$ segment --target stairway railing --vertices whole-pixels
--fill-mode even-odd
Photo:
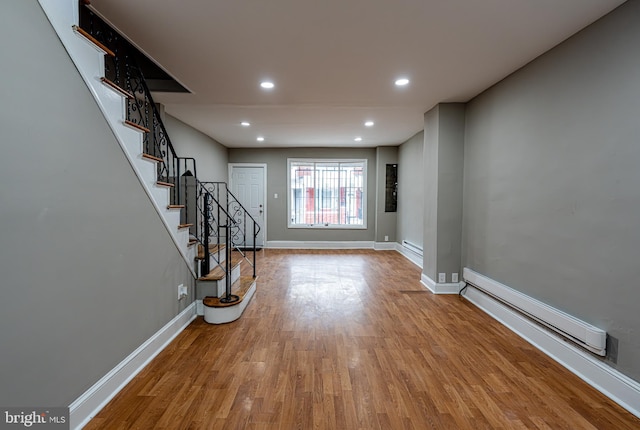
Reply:
[[[201,196],[197,199],[198,207],[198,222],[202,236],[198,240],[205,251],[201,262],[201,272],[208,273],[210,268],[211,250],[210,246],[213,245],[216,253],[213,258],[216,263],[223,268],[226,275],[225,297],[221,298],[221,302],[231,303],[239,300],[238,296],[231,294],[232,250],[238,251],[237,247],[233,242],[233,236],[237,235],[236,231],[240,228],[216,197],[201,182],[197,182],[198,194]],[[243,256],[246,260],[253,264],[255,279],[255,255],[253,263]],[[224,251],[225,260],[220,259]]]
[[[87,7],[85,1],[81,0],[79,19],[80,27],[101,43],[109,48],[115,54],[105,56],[105,78],[111,83],[127,94],[127,123],[143,131],[143,152],[157,161],[157,181],[174,187],[170,204],[177,205],[181,199],[180,192],[181,163],[181,157],[177,156],[160,115],[159,109],[154,101],[143,74],[136,59],[137,53],[135,47]]]
[[[127,96],[127,123],[143,132],[143,153],[157,162],[157,182],[171,187],[170,207],[181,208],[181,224],[189,224],[190,239],[195,241],[204,248],[204,257],[201,262],[201,273],[207,274],[210,269],[210,245],[217,245],[216,249],[218,254],[214,259],[225,270],[227,282],[226,301],[233,301],[234,297],[231,293],[231,249],[238,251],[253,267],[253,277],[256,277],[256,259],[255,238],[260,227],[246,210],[228,190],[225,183],[202,183],[197,180],[196,159],[188,157],[178,157],[162,120],[160,112],[152,96],[136,57],[140,54],[135,47],[91,10],[87,0],[79,0],[79,27],[112,51],[113,55],[105,55],[105,78],[108,84],[114,86]],[[246,251],[247,214],[253,222],[254,242],[253,260],[248,259]],[[221,244],[225,244],[226,262],[222,265]],[[226,192],[220,195],[221,184],[225,186]],[[246,214],[243,222],[241,214]],[[217,184],[213,188],[209,184]]]
[[[227,183],[223,182],[202,182],[202,184],[215,198],[220,205],[226,208],[225,213],[232,221],[232,223],[235,227],[231,232],[231,239],[233,248],[242,255],[242,257],[253,267],[253,277],[256,278],[256,268],[257,238],[261,228],[255,219],[239,201],[235,195],[229,189]],[[252,252],[254,258],[250,259],[247,254],[248,250]],[[248,238],[252,239],[248,242]]]

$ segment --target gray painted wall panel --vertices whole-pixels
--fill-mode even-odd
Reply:
[[[376,183],[376,216],[375,221],[376,225],[375,232],[375,242],[384,242],[386,235],[389,242],[396,242],[396,234],[397,212],[385,212],[386,174],[386,164],[398,164],[398,147],[380,147],[376,148],[376,170],[377,174]]]
[[[179,157],[191,157],[196,159],[197,174],[200,181],[221,182],[228,182],[228,149],[218,142],[167,113],[164,118],[165,125],[168,133]]]
[[[461,103],[444,103],[439,105],[439,130],[438,158],[437,231],[437,250],[437,273],[446,273],[446,282],[451,282],[451,273],[461,273],[462,212],[463,192],[464,144],[465,114],[465,105]]]
[[[619,340],[617,364],[609,363],[640,382],[640,291],[637,287],[638,263],[640,252],[640,168],[640,84],[640,2],[631,0],[610,14],[476,98],[468,105],[465,152],[464,207],[463,235],[464,265],[602,328]]]
[[[424,207],[423,232],[423,273],[431,278],[432,280],[437,281],[437,269],[436,265],[437,261],[437,219],[438,209],[437,205],[438,183],[438,149],[439,127],[439,105],[424,114],[424,138],[423,161]]]
[[[397,239],[399,243],[406,240],[420,247],[423,247],[423,224],[424,202],[423,158],[424,136],[423,130],[399,146],[398,153],[398,206]]]
[[[0,224],[0,269],[2,276],[2,298],[0,302],[0,404],[7,406],[67,406],[187,306],[187,301],[177,302],[178,283],[188,284],[193,298],[192,277],[85,85],[35,0],[0,2],[0,50],[3,54],[3,78],[0,82]]]

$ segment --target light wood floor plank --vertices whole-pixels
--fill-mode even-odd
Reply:
[[[310,251],[264,250],[258,253],[258,289],[240,320],[224,325],[209,325],[198,317],[87,425],[86,429],[334,429],[338,430],[403,429],[640,429],[640,421],[474,306],[457,296],[434,296],[419,283],[420,270],[397,253],[386,251]]]

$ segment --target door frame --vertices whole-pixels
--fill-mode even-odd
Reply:
[[[268,198],[267,193],[267,163],[228,163],[228,172],[229,188],[233,193],[233,169],[236,167],[246,167],[263,168],[263,211],[264,225],[260,226],[261,230],[263,234],[263,242],[262,247],[265,248],[267,247],[267,221],[268,207],[267,202]]]

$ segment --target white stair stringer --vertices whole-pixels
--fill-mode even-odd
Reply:
[[[199,273],[199,261],[196,261],[197,253],[197,248],[196,244],[191,244],[193,245],[188,246],[187,252],[189,260],[194,267],[194,271]],[[197,278],[198,277],[197,273],[196,273],[195,277]]]
[[[79,24],[79,5],[77,0],[37,0],[97,103],[127,158],[182,256],[185,260],[194,277],[197,277],[194,265],[195,255],[192,247],[188,246],[189,234],[187,229],[178,229],[180,218],[175,211],[168,210],[169,198],[169,189],[156,185],[155,163],[141,157],[142,151],[142,133],[125,125],[126,113],[126,97],[103,83],[100,79],[104,76],[105,52],[93,43],[74,31],[73,26]]]

